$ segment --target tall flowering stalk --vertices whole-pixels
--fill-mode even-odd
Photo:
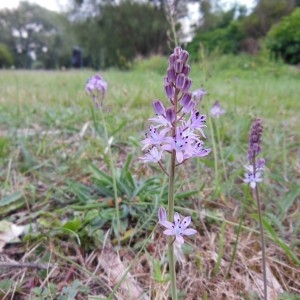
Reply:
[[[108,133],[104,116],[103,111],[103,102],[106,94],[107,88],[107,83],[101,75],[97,74],[89,78],[85,86],[86,93],[91,97],[94,103],[96,108],[99,110],[101,117],[104,130],[105,140],[106,146],[105,150],[105,154],[108,153],[109,157],[109,166],[112,177],[113,183],[114,196],[116,212],[116,218],[117,230],[116,234],[119,244],[120,242],[120,226],[119,207],[116,178],[115,173],[113,158],[111,150],[111,145],[114,137],[108,137]]]
[[[258,183],[263,180],[262,175],[264,168],[265,164],[265,160],[262,158],[256,158],[261,151],[261,141],[263,130],[262,119],[257,118],[253,121],[249,136],[248,157],[249,165],[245,166],[246,170],[244,182],[249,184],[251,188],[255,190],[255,197],[257,202],[257,206],[259,219],[260,232],[261,240],[262,258],[263,268],[264,296],[264,300],[267,300],[267,285],[266,262],[266,258],[265,243],[263,227],[261,207],[258,189]]]
[[[191,68],[188,64],[189,53],[177,46],[169,58],[169,62],[164,82],[164,91],[169,101],[166,107],[161,101],[157,99],[153,101],[153,108],[156,114],[155,118],[150,118],[151,125],[145,139],[142,142],[145,155],[139,158],[145,162],[158,163],[162,170],[166,173],[169,178],[168,205],[168,216],[164,208],[160,208],[158,216],[160,224],[167,228],[163,233],[169,236],[176,236],[168,238],[169,260],[169,265],[171,281],[172,297],[173,300],[177,300],[174,248],[174,242],[181,244],[184,242],[183,235],[191,235],[197,232],[193,229],[187,228],[191,221],[190,217],[185,217],[181,223],[179,213],[174,213],[174,201],[175,169],[189,159],[195,157],[203,157],[209,154],[212,149],[204,148],[204,143],[202,139],[205,135],[203,130],[206,126],[206,116],[200,113],[196,108],[197,105],[202,99],[206,92],[201,89],[191,92],[190,90],[192,82],[189,76]],[[165,156],[170,154],[170,166],[168,171],[165,166]]]

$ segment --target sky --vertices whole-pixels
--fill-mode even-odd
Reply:
[[[50,10],[57,11],[62,11],[66,9],[68,5],[69,1],[70,0],[29,0],[28,2],[39,4],[39,5],[44,7]],[[21,0],[0,0],[0,9],[7,8],[16,8]],[[246,5],[248,7],[252,7],[253,5],[254,0],[222,0],[222,3],[226,6],[236,2],[240,4]]]

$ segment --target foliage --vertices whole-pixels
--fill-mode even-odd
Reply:
[[[278,24],[273,26],[269,32],[267,38],[267,46],[276,58],[281,58],[287,63],[296,64],[300,63],[300,8],[297,8],[292,14],[282,19],[282,21]]]
[[[198,57],[199,45],[202,45],[208,54],[214,52],[225,54],[231,53],[236,55],[239,51],[240,43],[244,36],[244,34],[242,30],[241,25],[239,21],[232,21],[229,25],[223,28],[218,28],[204,32],[200,32],[188,46],[187,48],[191,55],[191,58],[197,60]]]
[[[262,37],[266,35],[273,24],[275,24],[281,20],[285,16],[291,13],[291,11],[295,8],[296,4],[292,1],[282,0],[259,0],[254,8],[252,12],[244,21],[244,26],[247,37],[251,37],[257,39]]]
[[[16,67],[27,68],[32,67],[34,63],[39,66],[45,68],[57,68],[61,66],[69,66],[72,48],[76,42],[73,33],[72,28],[65,15],[53,12],[43,8],[38,5],[25,2],[21,2],[18,8],[10,10],[5,10],[0,12],[0,27],[1,33],[0,42],[5,43],[14,55]]]
[[[260,39],[265,37],[272,25],[277,23],[285,16],[290,14],[299,4],[295,1],[280,0],[276,1],[270,0],[258,0],[251,13],[247,15],[245,7],[236,5],[227,11],[223,11],[219,6],[214,7],[209,0],[201,1],[200,10],[202,14],[202,18],[199,26],[196,31],[196,35],[189,47],[193,58],[195,58],[201,43],[208,52],[216,51],[219,53],[230,53],[234,54],[245,51],[256,55],[260,48]]]
[[[0,68],[7,67],[11,66],[13,64],[14,60],[13,55],[6,45],[4,44],[0,43]]]
[[[146,56],[157,53],[165,52],[167,45],[167,36],[168,24],[164,13],[162,9],[156,9],[153,5],[131,1],[122,1],[119,5],[105,4],[100,7],[101,13],[93,18],[91,17],[84,21],[78,22],[77,30],[81,41],[86,51],[86,55],[90,59],[90,63],[93,68],[116,66],[122,69],[130,69],[131,63],[136,56]],[[141,25],[141,19],[143,24]]]

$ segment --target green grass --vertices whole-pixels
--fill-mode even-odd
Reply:
[[[111,70],[100,72],[109,83],[104,110],[109,135],[114,137],[112,148],[120,210],[121,242],[117,244],[113,186],[101,119],[84,90],[85,81],[95,73],[89,70],[56,72],[4,70],[0,73],[0,218],[19,225],[26,225],[25,232],[20,241],[5,245],[3,254],[18,263],[51,264],[48,269],[0,267],[0,297],[19,299],[86,299],[89,295],[104,299],[110,296],[122,300],[117,284],[109,275],[101,256],[119,254],[122,260],[119,265],[135,276],[134,284],[137,290],[141,289],[153,299],[165,299],[168,280],[165,257],[165,240],[156,226],[156,212],[159,205],[167,201],[167,180],[157,166],[143,166],[137,158],[142,154],[140,144],[148,125],[147,119],[152,116],[152,99],[159,98],[165,102],[162,71],[166,66],[167,59],[155,57],[152,61],[140,61],[130,73]],[[261,274],[260,250],[255,200],[250,196],[246,197],[246,186],[242,183],[243,167],[247,162],[248,133],[253,117],[261,117],[264,121],[263,148],[262,155],[266,160],[267,169],[264,182],[260,186],[261,198],[264,204],[264,223],[266,234],[268,265],[284,297],[295,300],[300,292],[299,278],[300,190],[299,132],[300,90],[300,71],[295,68],[247,56],[235,57],[209,58],[192,66],[193,89],[203,87],[209,92],[200,105],[202,113],[208,114],[214,100],[219,100],[226,113],[219,121],[220,139],[224,162],[218,152],[217,163],[220,171],[216,179],[214,169],[214,156],[189,162],[179,169],[175,209],[184,215],[190,213],[193,218],[193,225],[199,232],[198,237],[190,239],[183,249],[187,261],[178,267],[178,284],[181,294],[188,299],[196,297],[221,300],[225,290],[228,298],[233,299],[230,293],[243,299],[257,299],[261,286],[256,284]],[[226,277],[233,251],[241,211],[245,213],[230,277]],[[216,138],[216,121],[211,119],[212,129],[206,129],[206,145],[212,147],[212,135]],[[228,179],[224,180],[224,164]],[[85,134],[79,134],[85,126]]]

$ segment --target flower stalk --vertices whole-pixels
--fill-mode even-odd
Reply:
[[[183,235],[194,235],[197,231],[187,227],[191,222],[191,217],[185,217],[181,223],[179,213],[174,213],[174,197],[176,168],[189,159],[195,157],[203,157],[209,154],[212,149],[204,148],[204,143],[201,138],[205,136],[203,130],[206,126],[206,116],[201,114],[196,108],[197,104],[201,101],[206,92],[202,88],[190,93],[190,88],[192,84],[192,80],[188,77],[191,69],[188,63],[189,53],[177,46],[169,58],[169,63],[164,81],[164,87],[165,93],[169,101],[169,106],[165,107],[163,103],[159,99],[155,99],[152,105],[157,117],[148,119],[152,123],[145,138],[142,142],[145,155],[139,158],[144,162],[158,163],[161,168],[169,178],[168,203],[168,217],[166,211],[162,206],[158,213],[159,223],[167,229],[163,233],[168,236],[168,250],[172,300],[177,300],[176,276],[175,267],[176,258],[174,252],[174,246],[179,247],[184,243]],[[170,162],[168,171],[165,165],[165,155],[170,155]]]
[[[262,256],[263,281],[264,285],[264,300],[267,300],[267,281],[266,258],[266,251],[263,226],[261,206],[258,188],[258,183],[263,180],[262,176],[262,172],[264,169],[265,164],[265,160],[262,158],[257,159],[258,154],[261,152],[261,139],[263,131],[262,119],[257,118],[253,121],[249,136],[248,159],[250,165],[245,167],[248,171],[248,173],[245,173],[245,177],[244,182],[249,183],[251,188],[254,189],[255,198],[256,198],[259,221]]]
[[[109,168],[112,176],[113,186],[116,214],[116,222],[117,226],[116,235],[119,246],[120,244],[120,226],[119,207],[116,178],[115,173],[113,157],[111,149],[112,138],[109,138],[105,119],[103,111],[103,100],[104,100],[107,88],[107,83],[101,75],[97,74],[88,79],[85,87],[86,93],[91,96],[96,108],[99,110],[101,116],[104,132],[104,136],[105,142],[107,146],[104,153],[107,153],[109,158]]]

